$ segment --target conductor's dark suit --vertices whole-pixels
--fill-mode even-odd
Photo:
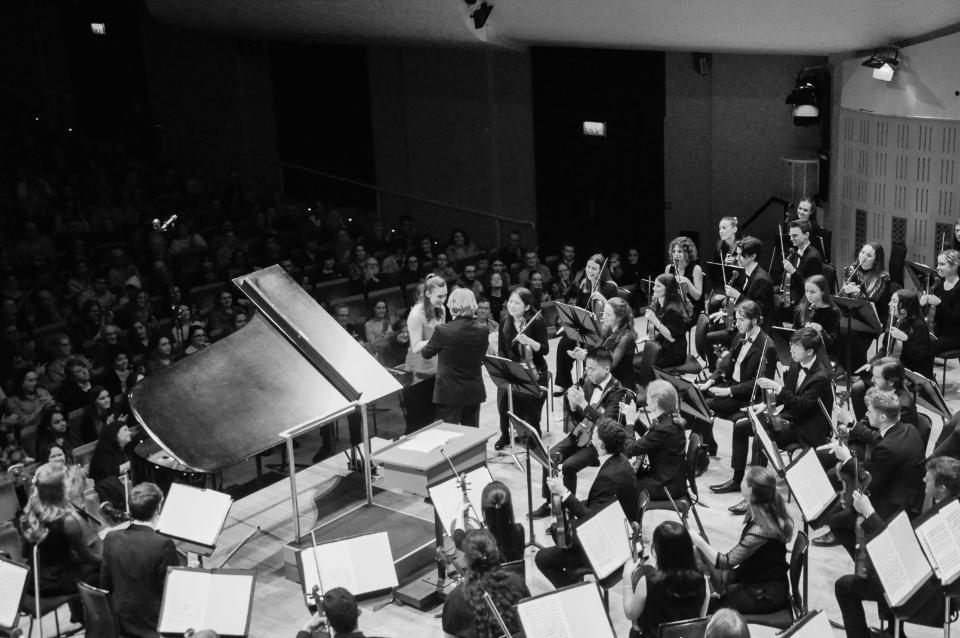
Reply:
[[[100,587],[110,592],[111,601],[120,626],[120,633],[124,636],[140,638],[159,638],[157,629],[165,579],[168,567],[180,564],[174,543],[171,539],[161,536],[149,526],[133,523],[127,529],[112,531],[104,538],[100,578]]]
[[[637,522],[639,514],[638,495],[633,467],[623,455],[618,453],[608,457],[600,468],[595,480],[590,489],[586,502],[580,501],[573,492],[563,501],[563,506],[573,518],[582,519],[598,512],[613,501],[618,500],[628,520]],[[570,571],[587,564],[579,543],[575,542],[573,548],[565,549],[550,547],[540,550],[535,557],[536,565],[554,586],[561,587],[577,582],[578,578],[571,575]]]
[[[473,318],[457,317],[451,322],[437,327],[426,346],[422,350],[422,356],[427,359],[438,356],[438,368],[433,400],[437,407],[437,417],[446,422],[479,427],[479,408],[486,398],[481,372],[483,359],[488,347],[489,331],[486,325],[480,323]]]

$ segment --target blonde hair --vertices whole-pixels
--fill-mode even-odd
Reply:
[[[37,544],[43,541],[48,532],[47,525],[69,513],[71,508],[67,498],[65,482],[66,466],[58,461],[40,466],[35,474],[33,487],[22,517],[22,534],[30,544]]]
[[[457,288],[451,292],[447,300],[447,304],[452,316],[457,317],[463,316],[470,317],[475,316],[478,309],[478,305],[474,293],[469,288]]]

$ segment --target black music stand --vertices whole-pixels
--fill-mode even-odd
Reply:
[[[908,369],[904,369],[908,388],[912,393],[916,405],[925,407],[940,416],[945,422],[951,418],[952,414],[937,383],[923,376]]]
[[[673,375],[659,368],[653,367],[657,379],[666,380],[674,386],[680,400],[680,409],[681,413],[709,423],[714,420],[702,390],[689,381]]]
[[[592,312],[574,305],[556,302],[560,323],[566,335],[571,339],[586,347],[595,347],[602,344],[602,339],[600,335],[600,327]]]
[[[545,472],[550,472],[552,468],[549,458],[549,452],[535,428],[517,416],[512,411],[508,411],[508,417],[512,428],[522,431],[524,435],[524,444],[527,450],[526,459],[526,470],[528,506],[529,539],[524,548],[532,546],[542,550],[544,546],[539,544],[536,540],[533,522],[531,463],[531,457],[543,466]]]
[[[864,299],[835,296],[834,300],[846,322],[846,354],[844,366],[846,388],[849,393],[851,385],[851,377],[852,341],[850,337],[854,332],[862,332],[873,335],[877,335],[884,331],[874,304]]]
[[[925,264],[907,260],[904,263],[906,271],[917,289],[921,291],[928,290],[928,285],[931,285],[933,278],[938,276],[936,269]]]
[[[536,372],[523,364],[509,359],[486,354],[483,364],[497,388],[506,389],[508,400],[508,412],[513,412],[513,396],[514,392],[527,396],[539,398],[541,390]],[[515,432],[510,432],[510,455],[517,464],[518,468],[523,472],[523,468],[517,459],[514,444]]]

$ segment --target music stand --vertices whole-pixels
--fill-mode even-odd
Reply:
[[[952,415],[938,384],[923,376],[905,368],[905,375],[908,388],[912,393],[916,404],[925,407],[940,416],[945,421],[949,420]]]
[[[538,434],[535,428],[517,416],[512,411],[508,411],[508,416],[512,429],[516,428],[524,432],[525,436],[524,441],[527,449],[526,460],[529,534],[530,540],[526,543],[525,548],[532,546],[542,549],[544,547],[536,541],[533,520],[531,467],[530,463],[531,457],[541,464],[546,472],[550,472],[552,468],[547,448]]]
[[[874,335],[880,334],[883,330],[875,305],[870,301],[864,299],[835,296],[834,300],[846,322],[847,337],[846,339],[845,382],[848,393],[851,386],[850,380],[851,376],[852,341],[851,336],[854,332],[862,332]]]
[[[937,274],[936,269],[922,263],[906,260],[904,263],[906,271],[918,290],[927,290],[928,285]]]
[[[541,392],[538,377],[536,371],[527,367],[523,364],[509,359],[486,354],[484,361],[484,366],[496,386],[506,390],[508,401],[508,412],[514,412],[513,395],[515,391],[522,395],[539,398]],[[515,433],[511,426],[510,437],[510,454],[520,470],[524,470],[516,457],[514,446]]]
[[[566,335],[571,339],[587,347],[595,347],[601,345],[603,341],[600,335],[600,327],[592,312],[574,305],[556,302],[556,306],[559,317],[559,321]]]
[[[709,423],[713,421],[713,416],[702,391],[692,383],[654,366],[654,372],[657,379],[666,380],[674,386],[680,400],[680,411],[684,414]]]

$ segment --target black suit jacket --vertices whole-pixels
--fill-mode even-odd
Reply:
[[[170,539],[162,536],[146,525],[131,524],[127,529],[110,532],[103,541],[103,556],[100,575],[100,586],[111,593],[111,601],[123,635],[141,638],[154,638],[159,636],[157,629],[167,567],[180,565],[174,542]]]
[[[616,421],[619,419],[619,403],[623,400],[625,392],[623,387],[612,374],[610,380],[604,389],[596,406],[589,405],[595,386],[591,381],[585,380],[582,387],[583,393],[588,405],[584,408],[570,406],[570,413],[574,420],[578,423],[585,418],[595,421],[603,415]]]
[[[745,278],[741,289],[742,293],[737,302],[749,299],[754,301],[760,306],[763,319],[762,326],[764,330],[769,330],[773,318],[774,296],[773,282],[767,271],[758,265],[749,277],[744,273]]]
[[[823,264],[822,256],[817,248],[811,242],[804,251],[796,265],[796,270],[791,276],[790,284],[791,298],[791,306],[795,305],[803,299],[804,295],[804,286],[806,279],[813,275],[822,274]],[[811,241],[814,235],[811,232]]]
[[[683,425],[675,423],[670,414],[662,414],[647,432],[638,440],[628,440],[623,453],[628,457],[646,455],[649,463],[649,468],[641,471],[640,478],[650,478],[657,482],[661,487],[671,485],[682,493],[686,492],[684,469],[686,458],[686,439]],[[652,500],[663,500],[664,496],[661,489],[650,495]]]
[[[924,468],[924,447],[919,434],[915,428],[903,422],[899,422],[888,430],[876,444],[868,448],[867,457],[862,468],[871,473],[872,481],[869,487],[870,497],[877,514],[884,519],[888,519],[902,509],[912,513],[918,511],[922,500]],[[849,461],[842,468],[843,472],[852,477],[853,463]]]
[[[481,372],[483,359],[488,347],[489,331],[487,327],[472,318],[458,317],[451,322],[438,326],[434,331],[428,343],[421,351],[423,357],[427,359],[439,355],[433,401],[437,404],[470,405],[483,403],[486,398]]]
[[[733,382],[733,376],[734,368],[741,349],[745,343],[745,336],[737,332],[732,341],[729,354],[725,356],[718,362],[717,369],[711,374],[710,379],[717,383],[728,386],[732,392],[731,397],[736,400],[746,402],[751,400],[750,396],[761,360],[763,357],[764,369],[761,376],[772,379],[776,373],[777,354],[775,344],[762,329],[751,344],[740,369],[740,382]],[[766,343],[766,351],[764,356],[764,343]]]
[[[822,401],[829,415],[832,411],[834,399],[831,378],[819,358],[811,364],[811,368],[801,383],[797,384],[801,364],[793,362],[784,376],[784,386],[777,399],[784,405],[783,415],[791,421],[796,431],[799,443],[804,447],[817,446],[826,442],[831,438],[832,425],[818,403],[818,398]]]
[[[575,518],[583,518],[598,512],[614,500],[619,501],[628,520],[636,522],[639,518],[639,507],[634,468],[622,454],[616,454],[608,458],[601,467],[590,489],[586,503],[578,500],[575,494],[570,495],[563,504]]]

